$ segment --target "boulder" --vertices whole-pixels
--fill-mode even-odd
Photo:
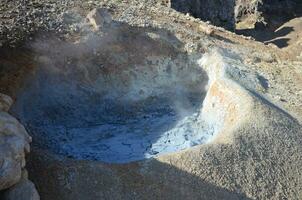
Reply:
[[[22,173],[22,177],[21,181],[4,192],[3,196],[3,200],[39,200],[40,198],[35,186],[32,182],[27,179],[27,172],[25,169]]]
[[[13,102],[12,98],[7,95],[3,94],[0,93],[0,110],[2,111],[6,111],[4,112],[8,111]]]
[[[0,111],[0,190],[6,189],[20,181],[21,175],[21,171],[25,166],[25,153],[29,153],[30,149],[29,143],[31,142],[31,137],[27,133],[24,127],[13,117],[6,112]],[[10,104],[11,99],[5,95],[1,95],[3,101],[0,102],[0,108],[7,110]]]

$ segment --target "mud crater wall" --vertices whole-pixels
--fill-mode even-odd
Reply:
[[[213,130],[207,127],[200,115],[203,101],[205,97],[209,78],[197,61],[203,55],[199,54],[190,55],[182,50],[182,45],[174,35],[164,30],[157,30],[138,28],[122,23],[117,23],[113,26],[107,26],[100,35],[90,35],[78,43],[58,41],[54,39],[38,41],[32,46],[36,52],[38,67],[33,75],[29,76],[23,89],[18,93],[16,102],[10,111],[20,119],[35,139],[33,145],[43,149],[49,150],[57,154],[77,159],[96,160],[112,163],[123,163],[152,157],[164,153],[177,151],[207,142],[213,134]]]

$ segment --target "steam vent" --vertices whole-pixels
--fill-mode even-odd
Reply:
[[[276,1],[272,18],[265,2],[229,1],[223,6],[220,1],[142,1],[130,0],[84,1],[80,0],[53,2],[47,0],[0,2],[0,199],[7,200],[129,200],[157,199],[164,200],[279,199],[301,199],[302,195],[302,100],[302,19],[299,14],[299,1],[281,3],[296,11],[281,19]],[[236,34],[224,29],[236,30]]]
[[[55,153],[78,159],[98,160],[110,163],[125,163],[152,157],[156,155],[178,151],[209,141],[214,134],[214,126],[208,127],[204,121],[201,113],[208,83],[208,75],[197,62],[199,57],[193,58],[179,50],[167,41],[163,41],[163,37],[174,40],[174,36],[164,31],[156,31],[133,28],[126,24],[116,23],[114,27],[107,30],[101,38],[92,38],[82,44],[68,44],[59,42],[54,47],[46,46],[47,42],[37,43],[40,54],[40,68],[32,75],[28,79],[21,92],[17,94],[17,100],[11,110],[14,114],[37,139],[37,146],[49,149]],[[44,54],[43,49],[48,49]],[[64,48],[68,51],[61,52]],[[67,57],[67,61],[63,60]]]

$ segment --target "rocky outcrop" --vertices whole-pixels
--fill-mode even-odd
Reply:
[[[8,197],[5,199],[20,199],[25,197],[23,192],[33,193],[37,193],[32,183],[27,179],[25,167],[25,154],[30,152],[30,148],[29,143],[31,142],[31,138],[28,134],[23,126],[13,117],[9,114],[7,112],[12,103],[12,99],[8,96],[3,94],[0,94],[0,156],[0,190],[8,189],[3,194]],[[34,195],[34,200],[39,199],[38,195]]]
[[[258,4],[259,7],[259,11],[262,12],[269,17],[270,14],[272,16],[277,15],[283,15],[283,17],[292,17],[302,12],[301,9],[302,2],[299,0],[262,0],[261,3]]]
[[[188,13],[195,17],[199,18],[205,21],[211,21],[214,25],[226,28],[227,29],[232,30],[235,28],[234,11],[235,4],[235,0],[215,0],[217,1],[209,0],[170,0],[170,1],[169,5],[176,10],[181,12],[184,13]]]
[[[252,1],[248,0],[236,0],[235,13],[235,20],[237,24],[239,22],[246,18],[250,18],[255,21],[256,21],[261,18],[261,14],[259,10],[259,5],[261,4],[261,0]]]
[[[302,2],[298,0],[257,0],[253,1],[245,0],[236,0],[235,15],[236,22],[239,22],[248,18],[255,23],[260,22],[269,25],[275,26],[274,22],[275,23],[282,23],[291,19],[298,16],[301,16],[302,12]]]
[[[302,5],[301,1],[297,0],[256,0],[252,1],[248,0],[231,0],[225,1],[217,0],[219,1],[205,0],[165,0],[160,2],[161,4],[166,6],[171,7],[176,10],[183,13],[188,13],[193,16],[205,21],[209,21],[213,24],[217,26],[223,27],[229,30],[234,30],[236,23],[246,20],[250,23],[257,24],[269,24],[273,23],[278,17],[277,21],[284,20],[288,20],[296,16],[301,16]]]

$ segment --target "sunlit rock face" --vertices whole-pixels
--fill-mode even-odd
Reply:
[[[36,145],[42,148],[46,148],[57,154],[79,159],[98,160],[111,163],[124,163],[143,159],[166,153],[182,150],[209,141],[215,131],[205,124],[201,116],[201,112],[208,82],[208,75],[197,62],[201,55],[188,55],[170,44],[177,45],[177,38],[164,31],[144,30],[136,29],[127,25],[119,24],[100,37],[91,37],[81,43],[76,44],[48,41],[44,44],[37,42],[34,46],[39,51],[37,58],[39,66],[35,73],[28,79],[26,85],[19,94],[11,112],[19,118],[33,136]],[[46,53],[43,49],[50,49]]]

